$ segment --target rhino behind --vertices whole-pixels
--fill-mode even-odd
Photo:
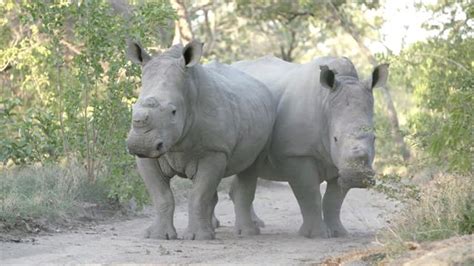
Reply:
[[[256,78],[268,86],[278,104],[277,115],[267,160],[260,160],[255,174],[263,178],[281,181],[288,181],[294,192],[303,214],[303,223],[299,234],[309,237],[341,236],[347,233],[340,220],[340,209],[347,191],[354,187],[366,187],[373,182],[372,162],[374,158],[373,99],[372,89],[385,83],[388,73],[388,65],[381,65],[375,68],[370,78],[365,81],[361,81],[352,63],[346,58],[323,57],[303,65],[286,62],[273,57],[266,57],[252,61],[243,61],[232,65]],[[318,185],[325,180],[328,184],[326,192],[322,201]],[[242,189],[236,180],[231,189],[231,194],[239,194]]]

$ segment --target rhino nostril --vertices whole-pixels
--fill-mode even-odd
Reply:
[[[159,142],[156,146],[156,148],[159,152],[163,147],[163,142]]]

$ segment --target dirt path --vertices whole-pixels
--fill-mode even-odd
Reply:
[[[285,263],[317,263],[329,256],[334,256],[355,249],[359,249],[374,245],[374,232],[385,224],[386,214],[394,209],[394,203],[385,200],[383,196],[372,191],[354,189],[350,191],[343,207],[343,222],[350,233],[350,237],[327,239],[306,239],[298,236],[297,232],[301,223],[301,216],[295,199],[288,186],[279,184],[258,188],[255,204],[256,211],[266,223],[261,235],[252,237],[235,237],[232,232],[234,217],[233,206],[227,195],[221,192],[216,211],[223,227],[217,229],[216,235],[217,239],[213,241],[166,241],[143,239],[140,234],[152,221],[151,217],[100,225],[93,228],[72,233],[57,234],[36,238],[36,242],[18,243],[0,243],[1,247],[0,261],[4,264],[9,263],[132,263]],[[175,222],[179,237],[184,232],[187,222],[186,206],[177,206]]]

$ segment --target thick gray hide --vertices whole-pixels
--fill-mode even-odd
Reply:
[[[177,235],[173,224],[174,200],[169,184],[170,178],[176,175],[192,179],[193,185],[189,202],[189,222],[184,239],[214,239],[214,232],[211,222],[212,211],[217,201],[217,185],[223,177],[241,173],[252,167],[256,159],[266,146],[273,126],[276,106],[269,91],[264,84],[250,76],[229,66],[214,64],[202,67],[198,62],[202,51],[202,44],[194,41],[184,47],[177,45],[160,55],[151,58],[137,43],[130,43],[128,53],[133,61],[143,65],[142,87],[137,103],[133,106],[132,125],[127,141],[129,152],[137,156],[138,170],[146,185],[158,214],[155,222],[146,232],[146,237],[165,239],[175,239]]]
[[[374,158],[373,101],[372,89],[385,83],[388,73],[388,65],[382,65],[375,68],[371,78],[366,81],[360,81],[356,70],[348,58],[323,57],[303,65],[286,62],[274,57],[265,57],[252,61],[241,61],[232,65],[265,83],[272,92],[274,99],[278,102],[277,115],[268,155],[257,162],[253,175],[267,179],[281,181],[288,181],[295,194],[303,214],[303,224],[300,230],[300,234],[307,237],[318,237],[341,236],[347,233],[340,220],[340,209],[347,191],[353,187],[366,187],[373,182],[372,162]],[[246,200],[234,195],[245,195],[245,191],[253,191],[255,189],[242,186],[240,180],[234,180],[230,193],[235,205],[241,205],[240,200]],[[322,201],[318,184],[327,180],[327,190]]]

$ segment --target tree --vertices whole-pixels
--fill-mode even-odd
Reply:
[[[472,173],[473,132],[471,127],[474,123],[473,109],[474,101],[474,83],[473,66],[474,58],[473,21],[472,16],[474,11],[468,1],[459,2],[443,2],[430,6],[424,7],[433,12],[433,17],[443,18],[427,22],[425,27],[439,31],[438,34],[424,42],[419,42],[404,50],[399,57],[393,58],[395,78],[398,82],[408,83],[414,90],[414,95],[419,110],[411,116],[411,129],[417,145],[421,150],[427,153],[427,158],[442,167],[446,166],[452,171],[463,173]]]
[[[175,24],[175,29],[173,41],[173,44],[180,43],[184,44],[189,42],[194,39],[194,35],[193,31],[191,27],[191,23],[186,6],[184,0],[170,0],[171,6],[176,10],[177,14],[177,18]]]

